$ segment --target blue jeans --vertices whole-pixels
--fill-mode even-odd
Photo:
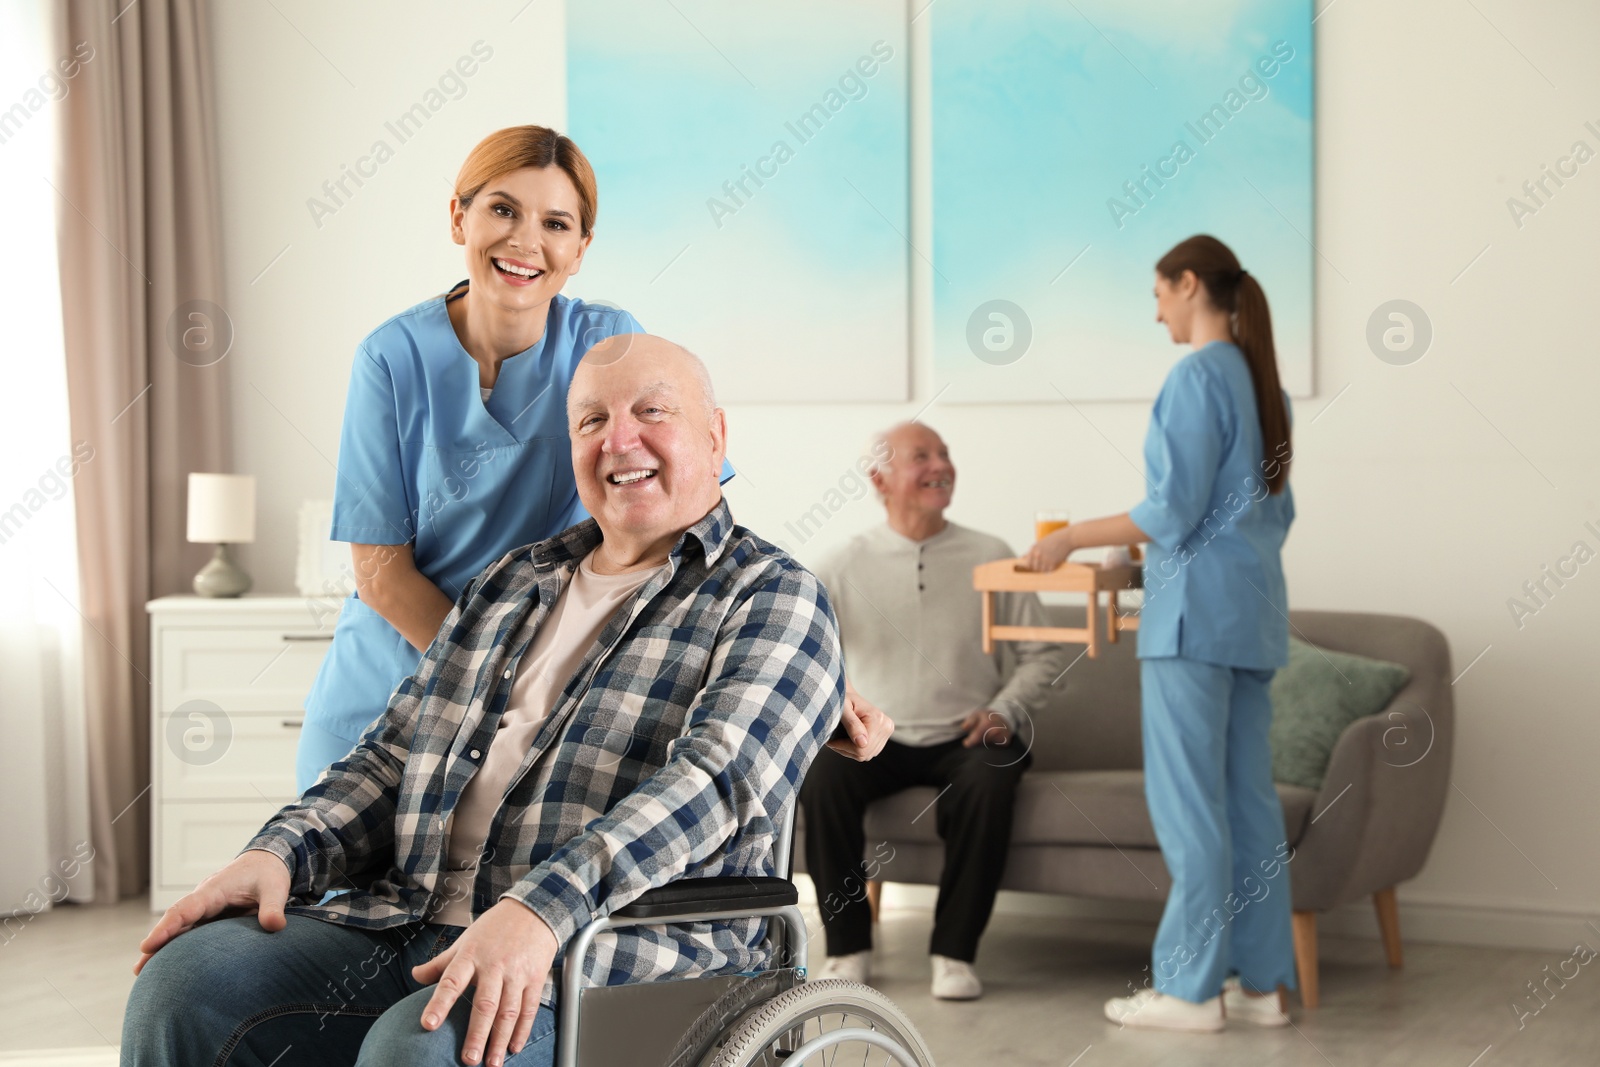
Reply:
[[[131,992],[124,1021],[120,1061],[123,1067],[270,1067],[445,1067],[459,1063],[471,1011],[471,988],[458,999],[442,1025],[430,1032],[420,1026],[420,1017],[436,986],[417,983],[410,970],[447,949],[466,928],[417,922],[384,930],[364,930],[290,913],[285,928],[272,934],[261,929],[254,915],[225,918],[192,929],[163,946],[139,973]],[[523,1051],[505,1056],[506,1067],[550,1067],[555,1053],[555,1014],[542,1005]]]
[[[1176,657],[1141,659],[1142,719],[1146,796],[1157,839],[1173,882],[1155,940],[1152,965],[1156,990],[1198,1003],[1217,995],[1227,974],[1236,973],[1250,989],[1266,992],[1296,986],[1291,928],[1290,859],[1281,804],[1273,784],[1269,738],[1272,710],[1269,690],[1274,671],[1236,668]]]

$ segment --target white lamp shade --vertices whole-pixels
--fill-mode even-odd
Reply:
[[[190,473],[188,486],[187,540],[191,542],[221,544],[252,543],[255,538],[255,477],[250,475]]]

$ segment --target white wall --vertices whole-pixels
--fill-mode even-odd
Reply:
[[[1600,159],[1589,163],[1519,229],[1505,199],[1581,139],[1600,152],[1600,69],[1589,54],[1600,35],[1600,9],[1589,3],[1335,1],[1318,18],[1317,395],[1297,403],[1296,523],[1286,555],[1293,606],[1410,613],[1446,631],[1459,669],[1489,649],[1458,682],[1455,785],[1428,869],[1401,892],[1408,914],[1439,936],[1571,945],[1600,907],[1600,832],[1595,829],[1600,563],[1589,564],[1518,630],[1506,601],[1580,539],[1600,550],[1596,457],[1594,397],[1600,378],[1591,326],[1600,220]],[[243,554],[262,591],[292,588],[296,509],[301,498],[331,496],[344,389],[353,345],[383,318],[445,288],[465,271],[445,228],[450,181],[472,143],[493,128],[532,121],[561,127],[565,108],[561,5],[553,0],[456,6],[407,0],[374,17],[300,0],[274,5],[214,4],[222,159],[238,468],[260,478],[261,540]],[[949,439],[962,474],[952,518],[1026,544],[1034,508],[1065,505],[1082,517],[1135,503],[1145,405],[933,406],[924,417]],[[743,472],[727,493],[739,520],[808,558],[879,517],[872,501],[850,502],[806,544],[783,530],[847,472],[866,433],[929,402],[927,267],[912,255],[922,312],[914,319],[916,400],[908,405],[745,406],[730,410],[732,453]],[[338,213],[314,225],[305,201],[384,136],[383,123],[410,107],[479,39],[494,56]],[[1431,318],[1435,339],[1425,359],[1401,368],[1378,361],[1364,341],[1368,315],[1393,297],[1416,301]],[[926,160],[926,114],[920,113],[914,142]],[[603,189],[594,255],[605,255]],[[926,251],[926,212],[913,238]]]

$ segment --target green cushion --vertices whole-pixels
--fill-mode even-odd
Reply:
[[[1335,744],[1342,733],[1354,720],[1381,712],[1410,679],[1409,669],[1399,664],[1322,648],[1290,637],[1288,664],[1277,672],[1270,686],[1273,714],[1270,736],[1274,781],[1320,790]]]

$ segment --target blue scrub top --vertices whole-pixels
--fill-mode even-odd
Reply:
[[[1232,343],[1212,342],[1182,358],[1171,370],[1156,400],[1145,444],[1147,497],[1130,511],[1131,520],[1151,538],[1144,566],[1145,599],[1138,630],[1138,655],[1142,658],[1177,656],[1232,667],[1271,669],[1287,664],[1288,606],[1280,552],[1295,514],[1291,487],[1269,497],[1266,474],[1289,456],[1265,456],[1251,376],[1243,353]]]
[[[548,538],[589,516],[578,498],[568,439],[566,393],[577,364],[590,347],[610,335],[645,332],[632,314],[559,295],[551,300],[544,335],[534,346],[502,362],[490,397],[481,399],[478,365],[459,343],[442,294],[399,314],[373,330],[358,347],[352,369],[340,444],[331,539],[370,544],[411,544],[417,569],[452,599],[458,599],[470,580],[509,550]],[[353,594],[345,601],[329,652],[306,700],[307,722],[353,741],[384,711],[393,689],[413,671],[421,655],[384,618]],[[722,481],[733,474],[725,462]]]

